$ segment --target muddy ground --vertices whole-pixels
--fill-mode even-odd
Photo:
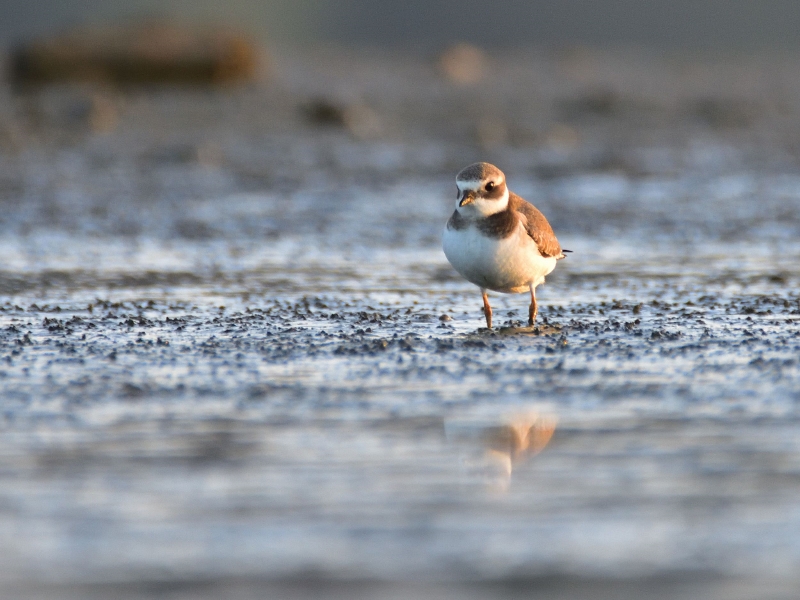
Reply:
[[[800,78],[794,57],[658,57],[640,53],[524,52],[489,57],[489,71],[475,84],[457,84],[436,70],[433,58],[325,50],[275,53],[270,77],[247,87],[216,90],[71,87],[0,91],[0,428],[0,584],[8,597],[45,598],[460,597],[793,598],[800,554]],[[473,160],[491,160],[506,171],[511,188],[544,210],[569,255],[539,290],[540,322],[528,329],[526,296],[493,295],[496,330],[485,330],[479,292],[450,269],[440,249],[440,232],[453,205],[455,172]]]

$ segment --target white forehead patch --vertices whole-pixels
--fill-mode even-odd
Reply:
[[[478,180],[456,180],[457,186],[459,190],[470,190],[475,191],[482,187],[482,181]]]

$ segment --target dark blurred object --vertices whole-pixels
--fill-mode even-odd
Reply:
[[[346,107],[325,98],[315,98],[302,106],[302,110],[308,121],[313,124],[323,126],[345,126],[345,119]]]
[[[61,35],[35,41],[12,52],[10,75],[12,82],[22,85],[72,81],[89,81],[118,84],[178,84],[211,85],[249,81],[255,77],[258,53],[255,46],[244,36],[233,31],[184,28],[171,24],[146,23],[131,26],[90,28],[80,29]]]
[[[612,90],[606,89],[597,89],[587,92],[579,97],[561,101],[559,108],[565,118],[578,118],[584,116],[607,117],[612,117],[617,115],[622,111],[623,103],[618,94]]]
[[[745,100],[712,98],[706,98],[695,101],[691,106],[689,111],[715,129],[736,128],[744,128],[750,126],[755,119],[758,109],[754,103]]]
[[[380,135],[382,127],[380,118],[374,110],[361,103],[349,103],[339,102],[322,97],[318,97],[304,104],[301,109],[308,122],[315,125],[324,126],[345,127],[356,139],[367,139],[374,138]]]

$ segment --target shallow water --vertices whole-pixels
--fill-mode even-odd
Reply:
[[[740,130],[715,131],[664,108],[656,117],[592,116],[573,125],[583,138],[567,150],[556,142],[483,148],[455,125],[445,132],[398,132],[390,126],[413,114],[433,122],[459,95],[436,81],[392,105],[404,76],[434,77],[414,61],[386,75],[379,62],[346,55],[341,61],[363,60],[358,86],[387,124],[377,140],[284,118],[321,84],[312,66],[286,59],[275,87],[207,95],[176,91],[119,99],[120,123],[114,133],[77,133],[60,121],[84,91],[63,90],[6,99],[16,133],[4,155],[0,323],[2,407],[0,456],[0,583],[13,595],[52,597],[254,597],[269,593],[286,597],[581,597],[792,598],[800,556],[800,361],[800,176],[775,119]],[[476,155],[507,165],[511,188],[536,203],[550,219],[563,245],[573,250],[539,290],[539,328],[521,328],[527,313],[525,296],[491,295],[497,330],[484,330],[479,292],[449,269],[438,238],[452,206],[454,173]],[[615,150],[628,166],[600,168],[588,158],[616,126]],[[18,117],[27,110],[39,115],[45,126]],[[657,134],[683,127],[679,141]]]

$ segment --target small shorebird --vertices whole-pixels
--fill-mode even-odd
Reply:
[[[566,257],[562,249],[548,221],[536,207],[508,190],[503,172],[493,165],[481,161],[466,167],[456,177],[458,192],[455,210],[447,223],[443,236],[443,250],[448,260],[461,275],[481,289],[487,327],[492,328],[492,312],[487,295],[487,289],[509,294],[530,291],[531,299],[528,324],[533,326],[538,312],[535,289],[555,267],[557,261]]]

